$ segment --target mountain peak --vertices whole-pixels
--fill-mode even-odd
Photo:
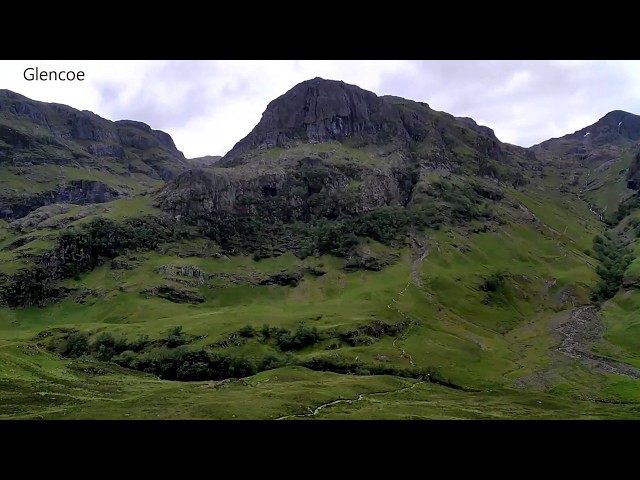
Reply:
[[[479,125],[475,120],[469,117],[455,117],[455,119],[469,128],[486,137],[490,138],[495,141],[499,141],[493,129],[483,125]]]
[[[317,77],[299,83],[284,94],[269,103],[258,125],[224,157],[223,162],[230,160],[252,149],[267,149],[277,147],[289,147],[296,143],[317,143],[335,140],[342,141],[349,138],[360,137],[374,144],[382,133],[396,133],[401,125],[398,115],[393,106],[374,93],[344,82]]]
[[[28,98],[24,96],[10,90],[6,89],[0,89],[0,98],[16,99],[23,100],[29,100]]]
[[[576,132],[573,135],[579,134],[584,136],[585,134],[594,135],[600,135],[602,142],[613,142],[618,138],[635,141],[640,140],[640,116],[621,110],[613,110],[602,117],[595,123]]]
[[[530,148],[539,151],[554,151],[559,155],[576,155],[582,157],[588,152],[598,148],[614,146],[621,147],[640,140],[640,116],[621,110],[614,110],[607,113],[596,122],[573,133],[557,138],[552,138]]]

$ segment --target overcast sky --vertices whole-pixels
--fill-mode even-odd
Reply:
[[[619,109],[640,115],[640,61],[594,61],[528,60],[524,61],[446,60],[288,61],[275,60],[241,61],[137,61],[133,60],[43,61],[0,60],[0,86],[36,100],[61,103],[83,110],[89,110],[109,120],[131,119],[144,122],[171,135],[179,149],[189,158],[207,155],[223,155],[256,125],[269,102],[302,81],[316,77],[345,81],[381,95],[390,94],[428,103],[432,108],[459,116],[467,116],[493,129],[500,140],[525,147],[578,130],[593,123],[610,111]],[[25,81],[23,73],[26,67],[38,67],[42,70],[81,70],[86,73],[84,82],[61,82]]]

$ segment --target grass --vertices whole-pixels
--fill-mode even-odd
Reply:
[[[602,227],[583,201],[559,191],[556,179],[551,175],[522,189],[505,189],[508,198],[493,207],[504,221],[479,234],[470,227],[450,227],[424,232],[429,253],[422,262],[416,262],[417,250],[398,247],[399,260],[380,271],[343,271],[344,260],[328,256],[299,259],[291,254],[255,261],[249,256],[224,257],[216,246],[202,239],[162,245],[158,251],[137,253],[131,269],[112,270],[109,263],[62,284],[76,292],[60,302],[43,308],[0,309],[0,418],[143,418],[269,419],[308,413],[320,405],[340,399],[349,400],[319,410],[316,418],[476,419],[521,418],[635,418],[640,412],[640,382],[622,376],[600,374],[554,351],[559,339],[552,329],[569,319],[570,310],[589,301],[590,291],[598,279],[594,269],[598,262],[585,253]],[[264,340],[260,333],[224,348],[211,346],[249,325],[259,333],[264,324],[293,331],[300,325],[316,327],[322,340],[293,354],[299,363],[315,358],[361,366],[361,374],[380,364],[398,369],[432,368],[440,378],[467,391],[390,375],[353,375],[309,370],[300,366],[288,366],[225,382],[173,382],[86,358],[74,360],[61,358],[37,346],[36,334],[55,328],[75,328],[92,334],[107,332],[133,339],[144,334],[154,341],[165,337],[170,329],[180,325],[191,340],[188,348],[213,350],[258,361],[270,352],[280,354],[274,340]],[[620,292],[602,311],[607,330],[604,340],[594,350],[640,367],[637,312],[640,302],[638,291]],[[149,197],[137,196],[104,204],[109,209],[96,215],[117,219],[157,212]],[[1,273],[10,273],[21,266],[15,252],[33,253],[47,247],[54,230],[46,229],[27,234],[37,238],[16,250],[0,253]],[[377,322],[393,325],[409,321],[408,329],[397,335],[359,335],[360,343],[348,344],[340,335]],[[204,296],[202,304],[178,304],[142,292],[166,284]],[[296,273],[307,266],[326,272],[319,277],[307,273],[297,286],[255,285],[263,278],[281,272]],[[172,277],[159,271],[166,266],[194,266],[211,277],[206,284],[185,286],[192,278]],[[0,249],[20,237],[3,224],[0,228]],[[335,161],[349,161],[347,147],[337,150],[331,145],[323,146]],[[372,253],[385,253],[390,247],[371,241],[366,246]],[[493,290],[486,289],[487,278],[501,274],[503,281]],[[528,211],[507,205],[514,199]],[[78,225],[93,219],[93,215],[74,221]],[[88,293],[80,303],[79,292]]]
[[[47,308],[0,309],[0,353],[3,357],[0,417],[9,418],[161,418],[272,418],[299,413],[339,398],[356,399],[362,393],[387,392],[323,409],[317,418],[632,418],[635,413],[635,381],[620,382],[618,377],[593,376],[569,358],[559,367],[551,350],[556,342],[549,333],[551,318],[572,305],[559,301],[557,294],[570,285],[583,298],[596,280],[589,258],[578,250],[580,244],[568,236],[564,244],[533,225],[512,223],[494,231],[467,236],[462,228],[429,232],[429,254],[422,264],[412,267],[414,252],[405,248],[399,261],[379,272],[343,272],[340,259],[329,257],[298,259],[290,254],[257,262],[248,257],[178,256],[151,251],[137,256],[141,264],[130,270],[112,270],[108,264],[81,276],[79,280],[66,280],[65,287],[94,291],[82,305],[73,296]],[[62,359],[42,350],[33,355],[34,335],[55,327],[77,328],[95,334],[103,330],[133,338],[145,333],[152,339],[163,338],[171,327],[181,325],[187,335],[200,337],[190,345],[202,349],[250,324],[257,332],[264,324],[293,330],[298,324],[314,325],[328,340],[297,353],[299,360],[337,356],[345,361],[374,366],[384,360],[398,368],[433,367],[447,380],[475,391],[465,392],[435,385],[420,385],[406,391],[415,381],[388,376],[344,375],[292,367],[263,372],[247,378],[218,385],[211,382],[184,383],[165,381],[105,363]],[[179,304],[139,293],[144,289],[167,283],[186,288],[158,272],[158,267],[192,265],[211,275],[227,274],[214,287],[189,287],[206,297],[202,305]],[[326,350],[339,333],[379,320],[392,325],[409,317],[414,324],[401,336],[384,335],[372,343]],[[320,278],[308,274],[297,287],[251,286],[252,280],[283,271],[294,272],[307,265],[326,271]],[[274,349],[257,336],[225,351],[257,359]],[[506,273],[505,290],[490,298],[481,286],[486,278],[497,271]],[[517,380],[548,371],[544,385],[514,388]],[[605,399],[623,398],[633,403],[625,406],[575,400],[589,395]],[[110,212],[131,212],[148,204],[121,200],[120,207]],[[412,268],[417,268],[422,288],[412,282]],[[373,250],[386,249],[373,241],[369,246]],[[548,279],[556,279],[555,285],[545,290]],[[622,347],[632,350],[636,345],[628,343]]]
[[[585,194],[585,198],[605,212],[610,213],[615,212],[618,204],[631,195],[634,191],[627,188],[627,183],[626,172],[632,160],[632,150],[623,151],[620,158],[609,168],[596,169],[590,172],[588,179],[590,183],[588,188]]]
[[[158,188],[162,185],[161,181],[155,180],[143,174],[126,172],[121,165],[106,163],[102,168],[109,166],[114,173],[104,170],[79,166],[42,164],[25,167],[0,166],[0,194],[11,195],[21,195],[38,193],[55,189],[58,184],[73,180],[91,180],[100,181],[120,191],[130,194],[136,194]]]
[[[275,419],[292,415],[309,414],[320,405],[340,399],[349,399],[352,403],[339,403],[318,411],[317,418],[344,419],[498,419],[511,418],[534,419],[637,418],[639,408],[635,405],[610,405],[585,401],[577,401],[542,393],[527,393],[506,389],[484,392],[461,392],[430,384],[418,384],[414,381],[387,376],[354,376],[312,371],[299,367],[287,367],[260,373],[250,378],[223,383],[215,382],[192,382],[186,383],[163,381],[144,374],[132,374],[116,367],[79,360],[71,361],[61,360],[43,352],[35,353],[16,345],[0,346],[0,419],[239,419]]]

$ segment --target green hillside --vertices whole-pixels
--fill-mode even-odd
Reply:
[[[220,160],[144,187],[135,181],[126,197],[87,205],[54,202],[0,224],[0,419],[634,419],[640,414],[640,280],[640,215],[626,182],[633,159],[634,141],[615,143],[620,155],[607,167],[579,163],[566,139],[529,151],[500,143],[469,119],[460,120],[419,103],[314,79],[307,84],[332,93],[336,88],[358,101],[350,112],[352,124],[329,114],[342,105],[325,104],[305,132],[265,115],[256,129]],[[33,193],[31,175],[50,174],[26,167],[12,188]],[[297,111],[287,93],[269,105],[269,112]],[[620,212],[601,221],[600,212]],[[261,143],[283,138],[281,146]]]

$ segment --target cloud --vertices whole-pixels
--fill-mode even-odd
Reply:
[[[459,116],[469,116],[493,129],[501,140],[527,147],[549,138],[571,133],[593,123],[610,111],[616,108],[640,114],[640,93],[637,86],[640,79],[640,62],[636,61],[475,61],[426,61],[416,62],[421,73],[408,78],[402,75],[391,78],[383,85],[384,89],[429,103],[431,107]]]
[[[0,62],[0,88],[7,88],[37,100],[67,104],[75,108],[90,110],[110,120],[129,119],[141,121],[172,135],[178,147],[189,157],[226,153],[255,126],[270,101],[283,94],[297,83],[317,76],[351,83],[381,95],[390,94],[428,103],[432,108],[460,116],[467,116],[492,128],[501,140],[525,146],[576,131],[596,121],[611,110],[618,109],[640,114],[640,61],[505,60],[436,60],[420,61],[398,60],[321,60],[163,61],[111,60],[38,61],[6,60]],[[21,74],[27,66],[38,66],[42,69],[85,70],[86,81],[82,82],[27,82]]]

